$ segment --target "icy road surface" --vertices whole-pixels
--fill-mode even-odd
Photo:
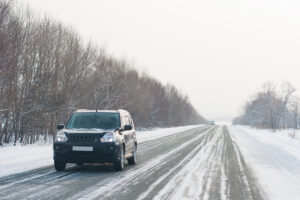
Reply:
[[[44,144],[44,141],[40,141],[36,144],[24,146],[17,144],[17,146],[13,146],[10,144],[4,147],[0,146],[0,178],[6,176],[32,170],[51,165],[53,165],[53,155],[52,142]],[[136,131],[137,140],[140,143],[150,140],[158,139],[158,138],[167,136],[195,128],[199,127],[204,125],[190,125],[188,126],[175,127],[167,128],[161,128],[147,129]]]
[[[216,199],[221,200],[226,199],[239,200],[264,199],[261,188],[257,185],[256,180],[252,174],[251,170],[247,167],[238,147],[231,137],[226,126],[203,126],[201,127],[148,141],[139,143],[138,148],[138,164],[135,166],[127,166],[123,172],[114,172],[112,165],[85,165],[81,166],[73,165],[68,165],[66,172],[57,172],[50,166],[18,174],[0,178],[0,199],[101,199],[118,199],[123,200],[146,199]]]

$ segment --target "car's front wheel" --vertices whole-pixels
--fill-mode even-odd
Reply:
[[[64,171],[66,166],[66,162],[58,161],[54,161],[54,166],[57,171]]]
[[[118,161],[114,163],[114,167],[116,171],[122,171],[124,167],[124,150],[123,146],[121,146],[119,152],[119,156],[120,160],[118,160]]]

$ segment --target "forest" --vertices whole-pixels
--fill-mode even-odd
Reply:
[[[1,0],[0,5],[0,144],[13,143],[31,144],[38,140],[43,140],[56,134],[56,124],[65,123],[71,114],[78,109],[126,109],[132,114],[137,127],[141,128],[178,126],[204,123],[208,122],[196,110],[190,102],[188,97],[171,84],[164,85],[146,73],[141,72],[133,67],[124,59],[117,58],[107,53],[104,48],[93,42],[85,42],[73,28],[49,17],[36,16],[30,9],[24,9],[12,1]]]
[[[258,92],[256,92],[250,100],[246,102],[242,109],[241,114],[233,120],[233,124],[248,125],[259,128],[265,128],[272,129],[274,132],[278,129],[292,128],[297,129],[299,126],[299,98],[295,94],[296,88],[288,82],[282,82],[281,84],[277,84],[272,82],[265,82]]]

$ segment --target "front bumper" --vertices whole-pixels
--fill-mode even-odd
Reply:
[[[55,143],[53,144],[54,154],[54,160],[69,163],[112,163],[116,162],[120,160],[119,154],[120,146],[115,143],[81,143],[80,144],[76,143]],[[86,146],[93,147],[93,151],[73,151],[72,148],[74,146]]]

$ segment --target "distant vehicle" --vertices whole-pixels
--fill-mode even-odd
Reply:
[[[54,166],[57,171],[65,170],[66,163],[75,163],[79,164],[88,163],[113,163],[115,170],[122,171],[124,167],[124,159],[127,159],[129,165],[134,165],[137,161],[137,143],[135,130],[133,121],[128,111],[122,110],[76,110],[70,118],[66,125],[62,124],[57,125],[58,131],[53,145],[54,151]]]
[[[209,125],[215,125],[215,121],[209,121]]]

